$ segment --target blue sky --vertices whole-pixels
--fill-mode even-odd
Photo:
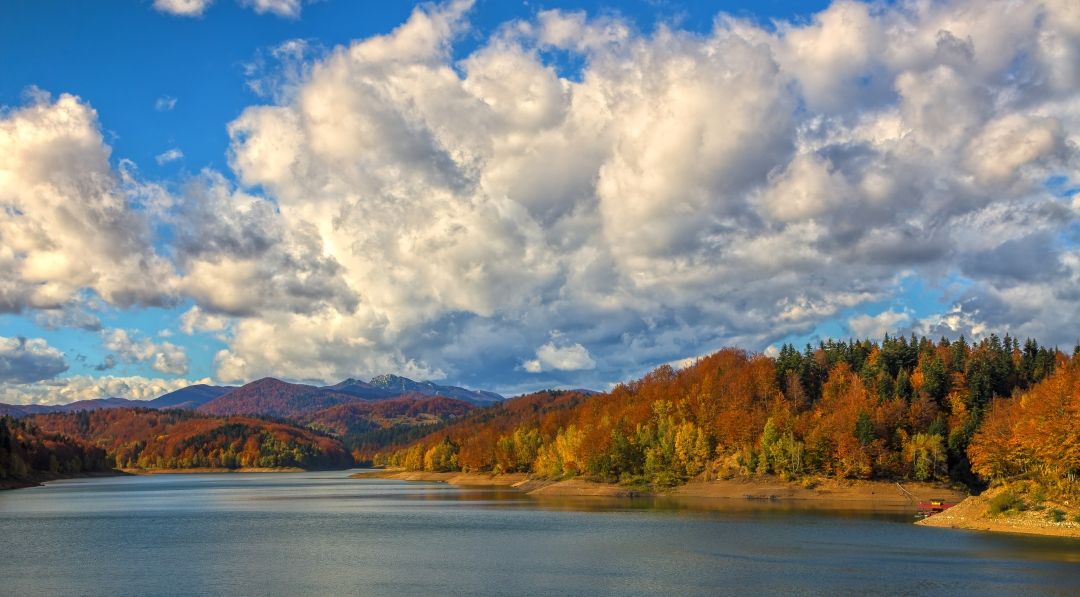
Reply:
[[[91,101],[105,126],[115,158],[133,159],[148,176],[169,177],[207,167],[225,170],[228,141],[225,126],[251,104],[264,101],[246,85],[245,67],[271,48],[291,39],[309,40],[327,48],[390,31],[407,19],[415,3],[322,1],[305,5],[300,19],[257,13],[231,0],[218,0],[199,18],[179,17],[156,11],[148,1],[93,3],[46,0],[14,4],[0,27],[0,61],[5,75],[0,83],[0,106],[19,105],[27,88],[34,86],[53,93],[69,92]],[[659,22],[675,22],[691,30],[708,32],[717,13],[723,11],[763,20],[804,18],[829,4],[821,1],[707,2],[652,1],[624,2],[507,2],[487,0],[478,2],[471,16],[477,30],[455,41],[457,54],[466,55],[494,29],[503,23],[549,9],[585,10],[591,14],[619,13],[648,32]],[[183,148],[184,160],[159,166],[153,158],[171,148]],[[163,112],[154,108],[158,98],[176,98],[176,107]]]
[[[734,344],[750,350],[893,330],[975,335],[990,328],[1065,342],[1080,314],[1048,310],[1072,302],[1066,283],[1075,275],[1075,96],[1080,43],[1060,2],[1038,2],[997,12],[960,0],[923,8],[824,2],[477,2],[473,5],[317,1],[283,17],[258,2],[215,0],[195,16],[169,14],[165,1],[91,3],[50,1],[15,3],[0,24],[0,121],[12,131],[68,130],[40,146],[8,136],[22,153],[0,169],[15,172],[0,240],[11,255],[10,296],[0,296],[0,367],[32,369],[0,378],[0,399],[55,402],[105,391],[98,378],[127,379],[119,388],[135,398],[198,379],[237,384],[268,373],[309,382],[393,372],[510,392],[549,386],[605,387],[654,367]],[[74,241],[64,218],[71,205],[87,223],[109,214],[100,239]],[[280,84],[275,93],[258,92],[256,81]],[[715,28],[720,12],[736,18]]]

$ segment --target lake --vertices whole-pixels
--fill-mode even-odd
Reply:
[[[953,594],[1080,594],[1080,540],[994,535],[914,526],[910,513],[821,511],[778,504],[684,502],[661,499],[535,499],[509,489],[461,488],[442,484],[347,478],[349,471],[284,474],[199,474],[77,479],[0,493],[0,593],[7,595],[478,595]]]

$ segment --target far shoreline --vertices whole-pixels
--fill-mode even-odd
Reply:
[[[38,475],[29,479],[7,479],[0,482],[0,491],[40,487],[49,482],[80,479],[134,476],[144,476],[178,474],[217,474],[240,473],[294,473],[328,471],[346,471],[352,469],[305,469],[297,467],[246,467],[234,469],[217,467],[202,467],[198,468],[176,469],[159,468],[151,469],[140,469],[130,468],[74,474],[52,474]]]
[[[349,478],[389,479],[405,481],[440,482],[461,486],[496,486],[513,488],[534,497],[606,497],[610,498],[659,497],[691,498],[695,500],[733,500],[798,503],[816,507],[870,510],[917,510],[917,503],[892,481],[873,481],[822,479],[809,483],[790,482],[774,477],[704,481],[695,481],[671,488],[633,487],[589,481],[579,478],[560,480],[533,479],[522,473],[508,474],[410,471],[391,469],[378,469],[351,474]],[[957,502],[967,497],[966,491],[941,484],[914,482],[906,482],[901,485],[908,492],[926,500],[935,499]]]
[[[112,470],[108,471],[98,471],[70,474],[39,474],[27,479],[6,479],[0,483],[0,491],[7,490],[22,489],[42,486],[49,482],[74,479],[97,478],[124,476],[130,476],[132,473],[121,470]]]
[[[126,474],[143,476],[144,475],[185,474],[211,474],[234,473],[289,473],[310,472],[310,469],[305,469],[298,467],[247,467],[235,468],[213,467],[197,467],[195,468],[172,469],[166,468],[142,469],[120,469]],[[331,469],[335,470],[349,470],[347,469]]]
[[[947,510],[914,522],[922,526],[997,533],[1080,539],[1080,522],[1053,523],[1036,516],[992,517],[986,514],[988,497],[984,494],[975,496],[955,487],[937,483],[822,479],[807,483],[790,482],[773,477],[692,482],[671,488],[629,487],[574,478],[563,480],[534,479],[523,473],[508,474],[410,471],[398,469],[376,469],[352,474],[349,478],[386,479],[414,482],[437,482],[466,487],[494,486],[512,488],[532,497],[603,498],[682,498],[701,504],[722,504],[749,503],[791,505],[820,509],[863,511],[917,511],[917,504],[908,494],[916,496],[920,501],[941,500],[957,504]]]

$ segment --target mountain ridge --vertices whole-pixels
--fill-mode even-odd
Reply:
[[[150,400],[140,400],[118,397],[107,397],[81,400],[64,404],[28,404],[24,405],[0,403],[0,416],[24,417],[37,414],[118,408],[181,409],[213,413],[208,409],[222,410],[221,414],[248,414],[265,416],[288,417],[296,411],[307,413],[357,399],[369,401],[389,400],[409,396],[445,397],[463,401],[478,407],[504,401],[503,395],[484,390],[473,390],[457,386],[443,386],[430,381],[418,381],[391,374],[374,376],[369,383],[357,378],[348,378],[336,384],[321,386],[293,383],[270,377],[261,378],[240,386],[217,386],[206,384],[195,384],[169,392]],[[259,400],[253,396],[245,396],[246,406],[227,407],[220,403],[207,409],[201,408],[242,388],[249,388],[246,393],[251,394],[253,383],[255,388],[270,388],[272,393],[283,388],[277,383],[295,387],[290,398],[292,405],[273,405],[274,400]],[[265,404],[264,411],[254,407],[256,403]],[[305,398],[313,400],[311,405],[302,404]],[[237,402],[236,396],[228,402]]]

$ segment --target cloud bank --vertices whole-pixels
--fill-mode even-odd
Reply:
[[[756,349],[838,319],[859,335],[901,325],[932,333],[973,334],[990,328],[1070,344],[1080,319],[1076,184],[1080,107],[1080,6],[1070,0],[1015,2],[956,1],[885,6],[839,1],[805,23],[760,24],[720,14],[707,35],[664,25],[647,34],[619,17],[552,11],[505,24],[467,56],[454,56],[454,40],[470,34],[468,1],[421,6],[393,33],[354,42],[290,68],[268,104],[249,107],[229,125],[231,173],[202,172],[173,198],[140,188],[141,207],[127,205],[123,176],[111,171],[96,117],[87,102],[65,95],[5,113],[0,121],[0,211],[0,311],[62,308],[85,290],[118,307],[194,301],[183,330],[224,333],[228,345],[215,356],[217,380],[236,383],[267,375],[327,381],[386,372],[508,389],[560,383],[599,386],[728,343]],[[915,319],[907,310],[851,317],[852,310],[893,298],[911,275],[940,292],[951,305],[942,313]],[[174,227],[168,251],[159,255],[149,237],[152,221]]]
[[[125,377],[111,376],[94,377],[85,375],[77,375],[50,381],[17,385],[0,385],[0,402],[10,404],[65,404],[77,401],[110,397],[118,397],[139,400],[150,400],[164,394],[194,384],[212,382],[208,379],[153,379],[140,376],[129,376]]]

